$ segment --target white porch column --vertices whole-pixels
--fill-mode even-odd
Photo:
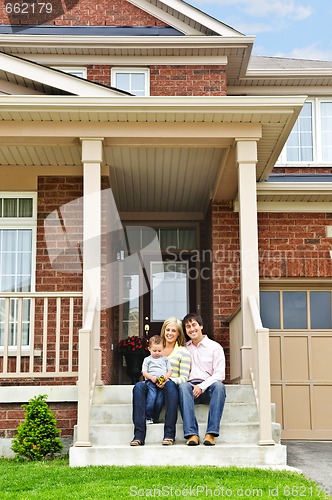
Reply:
[[[102,384],[101,379],[101,359],[100,336],[100,314],[101,292],[101,165],[103,158],[103,138],[81,138],[82,148],[83,178],[83,247],[84,251],[83,256],[83,324],[88,310],[88,306],[91,295],[95,296],[97,305],[96,316],[96,327],[94,333],[94,349],[96,368],[96,385]]]
[[[241,383],[246,384],[251,384],[250,372],[251,342],[251,323],[250,308],[248,298],[250,295],[255,297],[259,304],[259,270],[258,247],[257,209],[256,180],[257,143],[254,139],[247,140],[238,140],[236,144],[238,171],[239,213],[240,233],[240,256],[241,298],[242,327],[243,339],[241,352],[242,362],[242,370]]]

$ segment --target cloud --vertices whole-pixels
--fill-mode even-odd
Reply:
[[[291,18],[297,20],[302,20],[308,18],[313,14],[313,8],[309,5],[304,5],[295,0],[193,0],[193,4],[200,5],[203,9],[204,6],[216,4],[226,7],[233,6],[238,8],[238,10],[245,12],[249,15],[259,17],[276,16],[279,18]]]
[[[299,59],[314,60],[327,61],[331,61],[332,57],[332,49],[323,49],[319,48],[317,42],[312,43],[306,46],[294,48],[288,52],[278,52],[270,55],[277,57],[283,57]]]

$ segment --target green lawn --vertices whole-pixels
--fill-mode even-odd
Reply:
[[[298,473],[290,472],[255,469],[204,467],[97,467],[69,468],[67,459],[45,462],[35,462],[21,463],[14,460],[0,459],[0,498],[20,500],[36,499],[45,500],[89,499],[104,500],[118,500],[136,498],[164,498],[168,499],[240,498],[286,499],[303,498],[319,499],[327,498],[317,484]]]

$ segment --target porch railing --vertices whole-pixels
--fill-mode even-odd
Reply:
[[[270,384],[270,365],[269,342],[269,329],[263,327],[260,316],[258,305],[254,296],[249,296],[250,315],[251,319],[250,328],[250,345],[243,345],[242,319],[242,313],[241,308],[237,309],[230,319],[230,330],[231,362],[230,373],[233,382],[241,382],[244,368],[242,364],[248,360],[250,376],[254,391],[259,419],[259,445],[275,445],[272,435],[271,401]]]
[[[252,324],[251,325],[251,361],[250,372],[256,400],[259,416],[259,445],[274,445],[275,443],[272,437],[271,399],[270,384],[270,366],[269,343],[269,329],[263,327],[257,302],[255,296],[248,297],[250,307]]]
[[[84,325],[79,331],[79,367],[78,390],[78,406],[77,427],[76,438],[74,446],[79,447],[87,447],[91,446],[90,435],[90,413],[93,396],[94,388],[96,384],[98,368],[98,349],[94,344],[96,330],[99,325],[99,319],[97,313],[97,300],[95,296],[91,296],[89,302]]]
[[[1,292],[0,297],[0,379],[12,379],[74,377],[78,377],[78,329],[82,322],[82,292],[43,292],[11,293]]]

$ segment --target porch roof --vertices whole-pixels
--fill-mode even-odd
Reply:
[[[0,126],[0,159],[1,169],[8,167],[53,167],[51,175],[56,175],[57,167],[81,166],[81,149],[80,138],[89,137],[103,138],[105,164],[110,167],[111,184],[119,211],[140,212],[160,212],[164,211],[204,213],[210,200],[234,200],[237,193],[237,172],[234,146],[237,140],[247,140],[258,141],[257,181],[266,179],[270,173],[305,101],[305,96],[265,98],[261,97],[126,97],[0,96],[1,119]]]

